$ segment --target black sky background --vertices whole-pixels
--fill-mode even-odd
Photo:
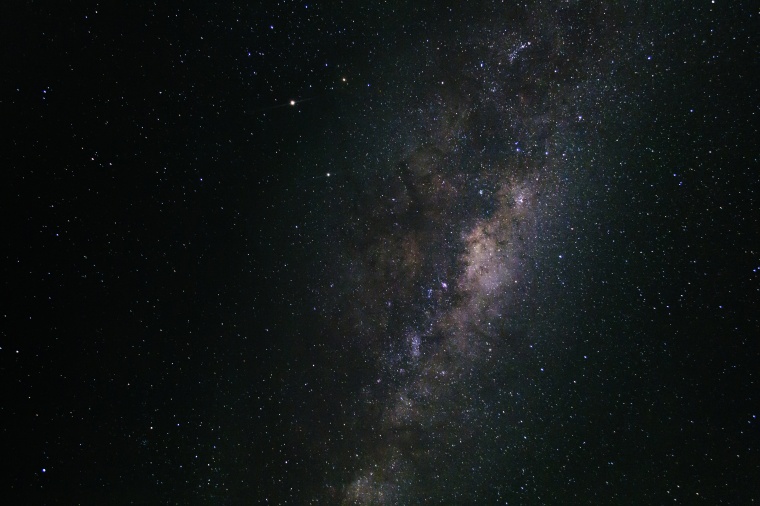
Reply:
[[[675,3],[654,7],[617,3],[604,10],[594,3],[398,3],[393,5],[287,2],[146,4],[26,3],[4,7],[3,94],[6,240],[3,323],[0,346],[2,445],[6,460],[3,489],[11,504],[419,504],[660,504],[748,504],[759,499],[758,362],[760,264],[757,201],[757,11],[748,3]],[[486,58],[487,37],[499,26],[531,34],[554,30],[572,41],[564,55],[556,55],[557,89],[592,88],[595,63],[608,51],[614,63],[599,67],[607,77],[580,107],[593,111],[596,124],[557,127],[577,162],[557,172],[564,194],[536,195],[536,238],[523,259],[529,282],[511,318],[500,322],[505,360],[476,369],[463,386],[480,410],[459,463],[430,459],[429,468],[451,473],[449,486],[430,483],[431,470],[399,471],[400,495],[359,496],[352,487],[368,462],[383,462],[383,446],[399,447],[419,465],[418,447],[434,435],[382,424],[394,396],[412,381],[380,367],[401,339],[375,330],[385,289],[398,293],[400,305],[410,287],[402,271],[388,270],[378,238],[396,238],[384,199],[390,195],[420,203],[419,214],[439,212],[410,182],[395,183],[424,138],[451,101],[471,113],[467,139],[444,176],[466,188],[497,179],[471,162],[506,159],[513,151],[495,131],[510,120],[487,112],[461,68]],[[462,231],[456,230],[420,274],[450,281],[461,272]],[[470,199],[441,217],[470,226],[496,213],[494,201]],[[434,309],[412,299],[393,325],[411,329],[429,313],[457,306],[444,296]],[[528,56],[510,76],[522,83],[542,65]],[[525,101],[541,104],[544,96],[532,89],[520,91]],[[419,217],[401,226],[432,234]],[[464,468],[474,470],[468,481],[456,476]]]

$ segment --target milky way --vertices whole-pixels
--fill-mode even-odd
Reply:
[[[399,129],[388,133],[388,143],[397,143],[396,159],[388,157],[378,163],[378,174],[372,183],[363,187],[350,220],[358,224],[344,242],[345,285],[334,324],[366,361],[366,384],[362,389],[362,408],[345,415],[366,428],[356,442],[357,459],[349,482],[339,485],[344,502],[351,504],[397,504],[415,500],[472,497],[496,457],[495,448],[515,448],[517,436],[494,428],[498,418],[511,415],[503,409],[496,413],[494,406],[515,395],[516,383],[508,375],[526,343],[523,322],[541,320],[535,301],[552,296],[541,284],[541,271],[550,237],[566,210],[567,185],[584,184],[583,165],[593,158],[594,132],[605,120],[598,105],[613,98],[615,54],[624,44],[610,35],[614,16],[602,7],[592,12],[546,9],[517,20],[508,13],[473,27],[454,40],[433,42],[392,64],[400,68],[400,77],[434,75],[437,81],[400,101],[412,114],[387,119]],[[388,88],[410,86],[392,80]]]
[[[501,504],[760,504],[760,376],[760,231],[758,159],[757,1],[607,2],[580,0],[359,1],[319,2],[280,0],[228,2],[11,2],[3,74],[5,229],[3,329],[0,333],[1,447],[10,464],[3,474],[3,504],[240,504],[326,505]]]

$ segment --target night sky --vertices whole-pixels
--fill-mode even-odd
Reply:
[[[4,295],[0,355],[3,504],[632,504],[757,504],[760,500],[760,278],[758,11],[749,1],[618,2],[376,1],[272,2],[20,2],[4,9],[0,107],[3,119]]]

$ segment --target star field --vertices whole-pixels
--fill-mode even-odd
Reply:
[[[660,5],[556,1],[517,3],[494,2],[318,3],[295,1],[189,5],[26,5],[13,14],[8,33],[2,108],[11,132],[6,138],[8,236],[0,367],[4,386],[2,445],[11,467],[4,477],[9,504],[750,504],[760,499],[754,484],[760,479],[758,396],[760,256],[758,252],[756,14],[747,3],[714,1]]]

